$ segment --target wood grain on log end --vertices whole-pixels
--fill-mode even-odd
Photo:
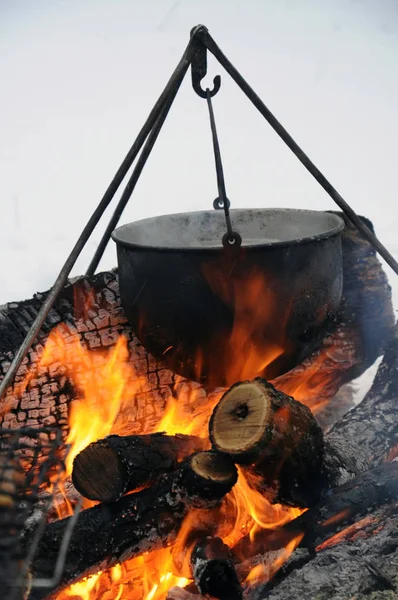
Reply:
[[[237,469],[231,458],[214,451],[204,451],[193,454],[182,466],[179,471],[179,484],[184,489],[193,505],[197,507],[210,507],[217,504],[230,491],[237,481],[238,476]]]

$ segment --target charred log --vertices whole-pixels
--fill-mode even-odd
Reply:
[[[272,503],[305,507],[314,504],[319,498],[321,487],[323,448],[323,434],[311,412],[307,407],[281,392],[260,377],[252,381],[237,383],[226,392],[213,411],[209,425],[209,432],[212,445],[216,450],[229,454],[236,463],[244,466],[244,471],[249,484],[264,495]]]
[[[207,441],[197,437],[178,434],[174,436],[168,436],[162,433],[155,433],[141,436],[122,436],[112,435],[91,444],[78,454],[74,460],[72,476],[73,484],[80,493],[87,498],[107,503],[119,500],[126,492],[136,490],[154,482],[161,475],[175,470],[180,462],[196,451],[206,449],[209,445]]]
[[[211,507],[217,505],[225,494],[231,490],[237,479],[236,467],[228,458],[211,451],[196,453],[182,463],[178,470],[165,476],[151,488],[126,496],[117,502],[105,505],[101,504],[81,512],[71,538],[66,557],[65,567],[59,587],[64,587],[71,582],[145,552],[167,545],[176,535],[183,519],[190,507]],[[51,575],[69,519],[67,518],[47,525],[40,541],[32,567],[33,576],[37,578],[47,577]],[[35,590],[32,594],[32,598],[42,598],[48,595],[48,590]]]
[[[398,558],[398,503],[384,505],[371,512],[368,517],[359,522],[357,528],[347,532],[347,536],[342,536],[337,539],[331,539],[329,544],[322,547],[317,547],[316,552],[310,552],[304,548],[295,552],[289,560],[268,584],[259,586],[250,593],[253,600],[283,600],[294,597],[311,598],[328,598],[332,600],[355,599],[384,600],[396,598],[398,590],[397,562]]]
[[[14,429],[27,425],[34,427],[57,424],[67,432],[70,403],[79,395],[79,390],[74,387],[75,382],[70,374],[78,367],[71,351],[65,361],[56,360],[48,367],[40,367],[40,359],[51,332],[57,327],[66,347],[71,349],[73,341],[77,340],[83,347],[92,351],[93,369],[99,372],[107,360],[107,351],[113,350],[121,334],[127,340],[128,360],[133,367],[136,384],[134,397],[129,396],[124,399],[128,410],[128,420],[123,414],[123,405],[116,426],[118,434],[149,433],[156,425],[165,408],[166,399],[172,396],[176,388],[183,386],[199,399],[199,392],[195,393],[197,385],[177,377],[147,353],[140,343],[127,321],[120,303],[117,273],[107,272],[91,277],[81,277],[66,286],[42,327],[41,333],[19,369],[14,386],[0,402],[0,420],[3,426]],[[48,292],[35,295],[32,299],[16,303],[10,303],[0,308],[0,380],[34,320]],[[31,378],[27,385],[23,385],[29,373]]]
[[[218,537],[207,537],[195,547],[191,555],[192,576],[197,588],[203,596],[208,596],[222,600],[242,600],[242,591],[232,559],[231,551],[225,543]]]
[[[293,540],[299,538],[299,546],[304,547],[314,552],[315,548],[326,541],[330,537],[340,532],[366,515],[370,515],[379,508],[398,501],[398,462],[392,462],[366,472],[334,490],[330,490],[320,502],[297,518],[274,530],[258,530],[250,537],[243,537],[232,549],[235,559],[240,563],[246,560],[250,556],[263,555],[280,550],[285,547]]]

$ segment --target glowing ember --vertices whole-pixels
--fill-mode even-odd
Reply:
[[[334,546],[340,543],[344,542],[348,540],[354,540],[358,537],[367,536],[367,534],[364,530],[364,528],[371,524],[376,522],[376,518],[368,516],[347,527],[324,542],[315,548],[317,552]]]

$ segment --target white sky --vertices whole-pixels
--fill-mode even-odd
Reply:
[[[397,164],[398,116],[398,0],[0,0],[0,303],[23,298],[50,287],[76,239],[105,190],[184,50],[192,25],[206,24],[216,41],[272,111],[356,211],[371,218],[382,241],[398,255]],[[222,88],[214,100],[228,192],[233,207],[278,207],[332,209],[335,205],[299,163],[215,61],[209,59],[209,74],[222,76]],[[189,74],[121,222],[164,213],[210,208],[217,193],[206,104],[193,93]],[[95,233],[73,273],[84,273],[105,224]],[[111,242],[101,268],[116,266],[115,245]]]

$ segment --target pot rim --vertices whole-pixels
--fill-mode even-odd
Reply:
[[[207,253],[224,250],[221,241],[216,245],[212,246],[208,245],[188,246],[169,246],[137,243],[120,237],[131,225],[138,225],[161,219],[165,216],[169,218],[189,215],[210,214],[215,214],[219,212],[214,210],[205,210],[203,211],[193,211],[181,213],[174,213],[142,219],[128,223],[117,228],[112,232],[111,236],[117,245],[136,250],[154,251],[158,251],[174,253],[181,252],[185,253],[190,252],[194,253],[203,252]],[[270,249],[291,246],[299,246],[317,241],[326,240],[339,234],[344,229],[345,225],[344,220],[338,215],[331,211],[320,211],[307,209],[281,208],[272,207],[268,208],[240,208],[230,209],[230,213],[233,221],[233,213],[239,211],[253,211],[258,212],[265,211],[270,212],[277,211],[314,214],[318,214],[322,213],[326,214],[336,222],[335,226],[329,230],[310,236],[305,236],[301,238],[287,240],[263,242],[259,244],[254,244],[246,245],[242,242],[242,248],[246,251],[256,250],[266,248]]]

